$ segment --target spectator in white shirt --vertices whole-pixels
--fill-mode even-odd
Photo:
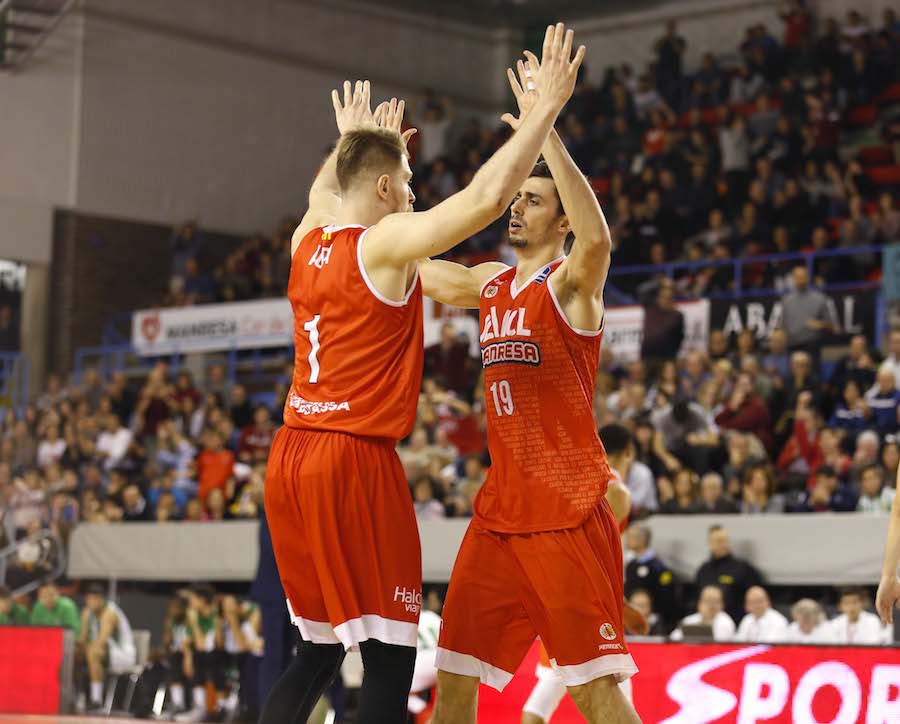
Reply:
[[[791,615],[794,621],[789,625],[785,641],[786,643],[809,644],[823,644],[832,642],[831,632],[822,607],[815,601],[811,599],[801,599],[794,604],[791,609]]]
[[[860,495],[856,511],[871,513],[888,513],[891,509],[896,492],[894,488],[885,486],[884,473],[880,465],[875,464],[865,467],[862,471],[860,477]]]
[[[133,438],[133,434],[131,430],[121,425],[120,419],[115,413],[106,417],[105,429],[97,438],[97,452],[104,460],[103,466],[107,471],[116,467],[126,455]]]
[[[682,626],[705,624],[711,626],[714,640],[720,642],[732,641],[736,628],[734,622],[728,614],[724,612],[724,599],[722,591],[718,586],[709,585],[703,588],[697,606],[698,612],[683,618],[677,629],[673,631],[670,638],[674,641],[681,641],[684,637]]]
[[[625,479],[625,483],[631,494],[633,513],[640,511],[654,512],[659,508],[658,504],[655,479],[652,471],[647,465],[636,460],[631,465]]]
[[[887,355],[881,365],[881,368],[889,369],[893,373],[895,377],[897,387],[900,388],[900,329],[894,329],[889,332]]]
[[[44,438],[39,444],[37,450],[37,462],[40,467],[45,467],[60,460],[64,454],[67,446],[66,441],[59,436],[59,428],[55,425],[49,425],[45,432]]]
[[[841,615],[832,620],[829,624],[833,641],[838,644],[861,645],[882,645],[892,643],[893,638],[891,629],[883,625],[877,615],[864,610],[866,596],[864,590],[857,588],[848,588],[843,590],[840,597],[839,608]]]
[[[747,613],[738,627],[734,640],[742,642],[763,643],[774,643],[784,641],[786,637],[788,628],[788,620],[779,612],[771,607],[771,602],[766,590],[759,586],[754,586],[747,590],[745,598],[745,606]]]

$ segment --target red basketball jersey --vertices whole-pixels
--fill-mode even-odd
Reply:
[[[516,287],[514,267],[498,274],[482,287],[480,306],[482,359],[484,370],[488,441],[492,464],[474,506],[476,516],[487,529],[506,533],[524,533],[568,528],[580,525],[605,495],[610,473],[605,453],[595,427],[592,408],[602,333],[576,330],[568,323],[547,279],[562,261],[558,260],[541,269],[520,288]]]
[[[360,247],[366,228],[354,226],[316,228],[303,238],[293,257],[288,292],[294,315],[295,360],[292,385],[284,409],[284,423],[290,427],[399,439],[408,435],[414,423],[423,367],[423,322],[421,283],[417,275],[403,302],[389,301],[374,288],[363,267]]]

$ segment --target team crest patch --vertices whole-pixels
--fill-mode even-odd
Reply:
[[[616,633],[614,627],[609,623],[604,623],[599,630],[600,635],[606,640],[611,641],[616,638]]]
[[[498,292],[498,287],[493,285],[486,287],[484,294],[485,298],[491,298],[495,296]]]

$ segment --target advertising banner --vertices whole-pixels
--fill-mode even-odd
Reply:
[[[628,645],[641,672],[631,680],[635,707],[642,721],[648,724],[820,724],[895,724],[900,721],[900,648],[884,648],[648,643],[633,643]],[[496,724],[513,724],[520,721],[521,710],[537,680],[535,673],[537,654],[535,646],[514,679],[502,694],[483,686],[480,693],[479,720]],[[550,724],[584,722],[569,697],[565,697]]]
[[[55,714],[60,711],[65,637],[65,631],[60,628],[30,627],[12,627],[0,626],[0,713],[43,714]]]

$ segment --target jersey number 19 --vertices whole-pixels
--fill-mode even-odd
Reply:
[[[499,380],[501,381],[492,383],[489,389],[492,394],[497,416],[510,415],[514,413],[514,407],[510,386],[507,380]]]

